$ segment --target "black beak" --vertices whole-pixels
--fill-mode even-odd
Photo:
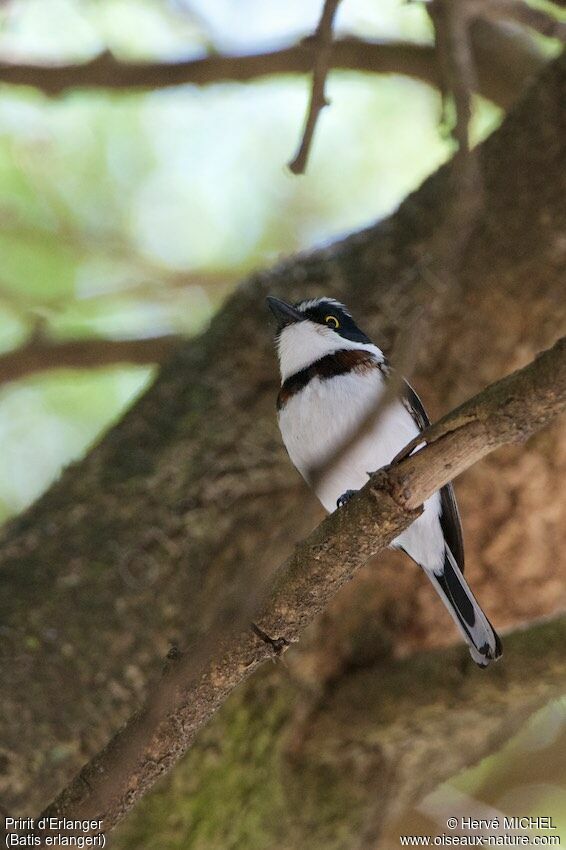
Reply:
[[[277,320],[279,330],[286,326],[296,322],[304,320],[304,315],[294,307],[279,299],[272,296],[266,296],[267,303]]]

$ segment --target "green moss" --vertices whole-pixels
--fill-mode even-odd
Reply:
[[[198,742],[164,782],[140,804],[113,836],[113,846],[118,850],[242,850],[288,850],[297,845],[292,837],[309,835],[309,847],[339,848],[349,845],[343,832],[351,830],[357,805],[345,788],[348,778],[332,761],[313,763],[308,758],[300,763],[292,762],[285,752],[286,724],[291,712],[292,693],[277,674],[268,671],[235,694],[200,737]]]
[[[158,786],[153,794],[146,798],[117,833],[114,843],[121,850],[152,848],[163,850],[202,850],[215,848],[246,847],[250,850],[266,846],[267,836],[282,809],[281,786],[277,781],[279,750],[274,744],[286,716],[286,704],[281,692],[275,688],[262,702],[248,689],[235,696],[202,734],[198,743],[175,769],[169,778]]]

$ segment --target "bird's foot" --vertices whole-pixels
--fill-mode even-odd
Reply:
[[[267,633],[254,623],[252,623],[251,628],[254,634],[262,641],[270,646],[273,652],[274,658],[279,658],[291,643],[284,637],[274,638],[270,637]]]
[[[355,490],[347,490],[338,498],[336,504],[338,509],[347,504],[355,493],[358,492]]]

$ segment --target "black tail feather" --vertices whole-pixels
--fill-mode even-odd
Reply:
[[[475,662],[480,666],[484,667],[501,656],[502,652],[502,646],[499,637],[475,598],[448,547],[446,550],[443,573],[437,573],[430,570],[426,571],[441,598],[470,647],[470,652]]]

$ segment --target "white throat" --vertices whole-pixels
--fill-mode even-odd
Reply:
[[[344,349],[360,349],[370,351],[378,360],[383,361],[384,357],[380,349],[371,343],[364,343],[352,341],[344,338],[330,328],[311,321],[307,320],[286,326],[279,335],[278,342],[278,351],[282,384],[288,378],[325,356]]]

